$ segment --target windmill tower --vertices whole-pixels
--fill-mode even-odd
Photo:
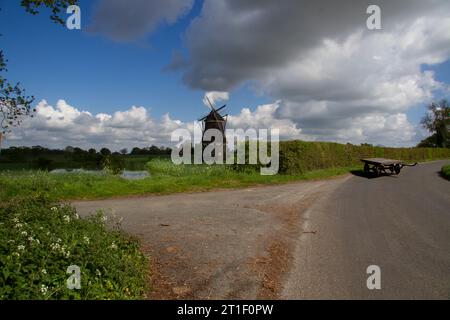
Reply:
[[[202,139],[202,145],[203,151],[206,146],[214,141],[205,141],[205,133],[210,129],[215,129],[219,130],[222,134],[223,139],[222,143],[224,148],[224,155],[226,148],[226,139],[225,132],[228,114],[222,115],[218,112],[226,107],[226,104],[216,110],[215,106],[211,102],[207,96],[206,98],[209,104],[210,113],[197,120],[202,122],[202,132],[203,130]]]

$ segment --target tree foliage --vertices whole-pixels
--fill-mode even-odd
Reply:
[[[7,61],[4,57],[3,51],[0,51],[0,134],[5,134],[10,131],[12,127],[18,126],[22,121],[24,116],[29,115],[34,110],[31,110],[31,104],[34,100],[34,97],[27,96],[24,89],[20,85],[20,83],[12,84],[1,74],[7,71],[6,66]]]
[[[45,7],[51,10],[50,19],[56,23],[60,24],[64,24],[64,19],[62,15],[65,11],[68,6],[77,4],[78,0],[21,0],[21,6],[25,8],[26,12],[31,13],[29,14],[35,15],[39,13],[40,8]]]
[[[428,111],[426,115],[422,118],[421,123],[423,127],[429,131],[433,135],[421,141],[418,146],[421,147],[446,147],[450,148],[450,106],[448,101],[444,99],[437,103],[433,102],[427,107]]]

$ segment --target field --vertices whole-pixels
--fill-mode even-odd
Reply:
[[[126,180],[115,175],[105,174],[96,175],[83,173],[54,174],[43,171],[8,171],[0,172],[0,199],[5,200],[17,196],[47,194],[53,198],[62,200],[107,198],[117,196],[141,195],[154,193],[161,194],[184,192],[195,192],[221,188],[240,188],[255,185],[284,183],[293,181],[325,178],[339,175],[361,168],[357,167],[333,168],[317,170],[298,175],[286,175],[262,176],[257,172],[237,172],[225,166],[202,167],[193,166],[182,168],[173,166],[169,174],[155,173],[151,171],[152,177],[136,180]],[[157,165],[160,169],[171,166],[168,161],[159,161],[159,164],[152,164],[154,169]],[[192,174],[194,170],[196,174]]]

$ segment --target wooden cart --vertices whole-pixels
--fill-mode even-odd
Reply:
[[[411,164],[407,164],[400,160],[396,160],[380,158],[369,158],[367,159],[361,159],[362,162],[364,162],[364,172],[367,176],[372,172],[376,177],[382,174],[386,174],[388,169],[390,172],[390,174],[399,174],[402,168],[406,166],[414,166],[418,163]]]

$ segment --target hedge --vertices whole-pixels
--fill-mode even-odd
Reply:
[[[406,162],[425,161],[440,159],[450,158],[450,148],[399,148],[377,147],[366,145],[360,145],[344,144],[325,142],[308,142],[297,140],[280,142],[280,168],[279,172],[283,174],[301,174],[311,170],[331,168],[334,167],[349,167],[359,165],[362,158],[371,158],[378,157],[403,160]]]

